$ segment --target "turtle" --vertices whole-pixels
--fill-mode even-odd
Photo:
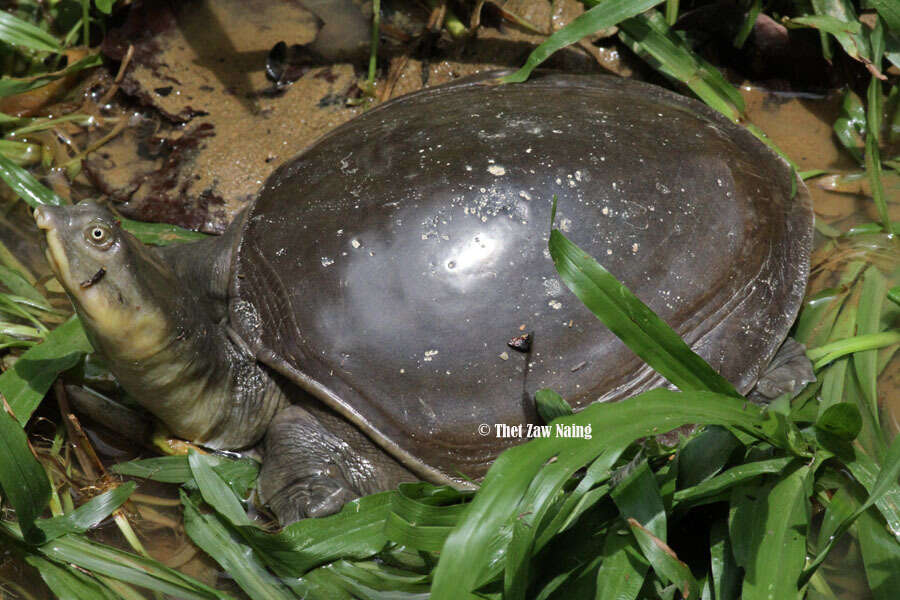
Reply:
[[[385,103],[338,127],[271,173],[257,196],[220,237],[175,246],[145,247],[121,227],[111,210],[97,203],[35,209],[51,268],[67,291],[92,343],[128,394],[181,437],[214,449],[262,448],[259,494],[282,523],[337,512],[346,501],[412,479],[472,487],[502,450],[524,440],[489,434],[497,426],[540,422],[533,397],[537,389],[554,388],[576,411],[591,403],[620,400],[666,382],[633,354],[560,283],[547,248],[553,200],[558,228],[633,291],[743,394],[754,387],[789,332],[804,295],[812,240],[812,212],[808,192],[787,163],[751,133],[697,101],[653,85],[619,77],[548,73],[514,85],[497,85],[494,72],[411,93]]]

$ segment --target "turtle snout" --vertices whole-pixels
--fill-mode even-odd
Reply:
[[[33,214],[34,216],[35,222],[38,228],[44,230],[53,230],[57,225],[55,212],[52,207],[46,206],[40,206],[35,209]]]

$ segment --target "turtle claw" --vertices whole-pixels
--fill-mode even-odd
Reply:
[[[346,502],[359,497],[359,493],[346,482],[340,479],[336,479],[324,474],[319,474],[300,480],[296,480],[267,499],[269,507],[282,525],[287,525],[305,518],[327,516],[338,512]]]
[[[345,482],[330,478],[326,476],[319,476],[306,481],[309,489],[304,508],[306,517],[319,517],[331,515],[339,511],[346,502],[356,498],[360,495]]]

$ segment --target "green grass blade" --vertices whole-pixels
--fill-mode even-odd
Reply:
[[[26,423],[59,374],[75,366],[92,349],[78,318],[74,317],[49,333],[44,342],[31,348],[20,357],[11,368],[0,375],[0,392],[6,399],[17,419],[22,425]]]
[[[684,391],[702,390],[713,391],[738,397],[734,387],[688,347],[676,332],[672,329],[598,263],[565,237],[559,230],[552,230],[549,242],[550,253],[561,279],[598,318],[635,353],[669,381]]]
[[[751,462],[733,467],[719,475],[690,487],[677,490],[674,495],[674,506],[680,506],[686,504],[695,504],[704,499],[716,500],[723,494],[736,486],[741,485],[763,475],[780,473],[796,459],[792,457],[782,457]]]
[[[544,42],[531,52],[525,64],[517,71],[500,79],[504,83],[515,83],[525,81],[534,69],[557,51],[576,42],[585,37],[598,31],[615,25],[623,20],[641,13],[661,3],[664,0],[607,0],[598,2],[592,2],[595,6],[552,35]]]
[[[197,489],[197,485],[192,472],[186,455],[161,457],[131,461],[117,464],[112,467],[113,472],[123,475],[149,479],[160,482],[167,483],[183,484],[190,489]],[[216,455],[209,455],[206,460],[213,466],[213,470],[240,496],[244,496],[257,477],[259,469],[259,465],[256,461],[246,458],[235,460]]]
[[[37,556],[29,555],[25,560],[39,571],[41,577],[54,594],[60,600],[118,600],[119,596],[107,588],[98,581],[70,566],[62,567]]]
[[[748,13],[743,22],[733,42],[734,47],[738,48],[742,48],[753,29],[759,14],[762,8],[762,4],[761,0],[752,0]]]
[[[6,266],[0,265],[0,284],[4,285],[12,294],[29,299],[37,305],[43,308],[51,309],[46,299],[22,274],[15,270]]]
[[[870,79],[867,95],[867,124],[865,140],[865,151],[864,160],[867,174],[870,181],[872,197],[878,211],[884,231],[891,232],[892,226],[887,206],[882,177],[882,171],[879,144],[882,116],[882,91],[881,81],[873,74]]]
[[[740,600],[739,592],[741,581],[741,576],[739,568],[735,562],[728,533],[728,525],[726,519],[721,519],[712,524],[710,531],[710,575],[715,600]]]
[[[6,77],[0,78],[0,98],[23,93],[42,87],[53,81],[89,68],[93,68],[102,64],[102,57],[98,54],[93,54],[82,59],[74,63],[59,71],[25,78],[10,78]]]
[[[96,526],[126,501],[136,487],[135,482],[126,482],[94,498],[67,514],[49,519],[37,520],[36,525],[45,533],[47,543],[65,534],[76,533],[84,533],[89,529]]]
[[[833,546],[865,510],[881,501],[889,494],[888,500],[892,505],[893,512],[898,509],[896,502],[897,494],[900,490],[900,484],[897,483],[900,476],[900,436],[896,436],[888,448],[882,467],[879,471],[873,483],[869,486],[866,481],[857,477],[860,482],[869,489],[869,497],[856,511],[840,523],[834,530],[828,541],[803,573],[802,582],[807,581],[828,555]],[[851,465],[845,460],[845,464],[856,477],[856,472]],[[892,514],[885,514],[890,528]],[[892,528],[895,538],[899,535],[897,530]]]
[[[653,67],[665,75],[685,85],[707,104],[733,121],[738,121],[744,110],[744,101],[738,90],[727,81],[716,68],[695,54],[687,44],[670,30],[661,14],[656,11],[650,11],[620,23],[619,38]]]
[[[137,237],[142,243],[162,246],[208,239],[209,235],[187,229],[174,225],[163,223],[148,223],[124,218],[120,218],[121,226]]]
[[[43,205],[62,206],[65,202],[52,191],[44,186],[30,173],[0,154],[0,176],[15,193],[33,208]]]
[[[619,452],[637,439],[664,433],[685,424],[716,424],[733,426],[758,434],[764,420],[758,408],[736,397],[706,392],[683,393],[666,390],[653,390],[616,404],[593,404],[574,416],[561,418],[558,423],[577,425],[591,424],[595,431],[603,431],[604,435],[594,435],[592,439],[542,438],[508,450],[497,459],[484,479],[481,489],[467,508],[462,521],[448,539],[436,570],[432,592],[434,600],[456,599],[470,592],[483,578],[493,551],[490,547],[491,540],[520,513],[545,511],[545,507],[527,499],[537,497],[538,490],[545,503],[551,503],[566,480],[579,469],[602,456],[604,461],[597,468],[611,467]]]
[[[209,459],[208,455],[202,455],[191,449],[188,458],[189,467],[203,497],[204,501],[235,526],[252,526],[251,520],[247,516],[238,498],[234,492],[213,469],[214,462]]]
[[[47,32],[7,12],[0,11],[0,41],[8,44],[25,47],[34,50],[56,53],[60,53],[63,49],[59,41]]]
[[[293,595],[268,572],[250,547],[215,514],[201,513],[198,506],[182,490],[181,498],[184,509],[184,527],[191,539],[223,568],[249,596],[255,600],[293,600]],[[208,474],[214,477],[218,477],[210,468]]]
[[[666,512],[657,482],[646,461],[642,461],[640,465],[618,484],[613,489],[611,493],[612,498],[618,508],[623,519],[627,520],[633,518],[650,533],[665,542],[667,535],[667,523]]]
[[[874,510],[870,509],[862,512],[856,522],[860,548],[867,579],[874,600],[895,600],[900,589],[900,558],[900,544],[886,530],[883,522]]]
[[[20,424],[5,410],[0,409],[0,490],[16,512],[16,516],[29,542],[39,542],[43,540],[43,533],[35,528],[34,522],[48,504],[51,492],[46,473],[29,448],[26,436]]]
[[[900,343],[900,329],[893,329],[888,331],[850,337],[833,342],[807,351],[807,356],[815,362],[814,367],[817,370],[834,361],[849,354],[874,350]]]
[[[391,508],[392,497],[395,492],[383,492],[348,502],[339,513],[326,517],[302,520],[287,527],[277,534],[269,534],[256,529],[244,529],[243,533],[263,559],[281,577],[298,577],[315,567],[343,558],[354,559],[365,559],[381,551],[387,542],[384,532],[384,524]]]
[[[863,274],[859,308],[857,318],[857,336],[875,334],[879,332],[883,305],[887,290],[887,280],[875,266],[870,266]],[[879,411],[877,396],[877,350],[873,349],[854,352],[852,360],[853,366],[860,384],[861,389],[873,413],[877,418]]]
[[[700,588],[689,567],[683,562],[677,558],[677,556],[665,542],[654,535],[633,518],[629,518],[628,522],[645,558],[649,561],[654,571],[664,580],[675,585],[680,592],[683,598],[699,598]]]
[[[227,600],[231,598],[228,594],[213,589],[189,576],[167,567],[156,561],[93,542],[80,535],[65,535],[50,543],[34,548],[43,557],[58,563],[70,564],[98,575],[102,575],[123,581],[158,592],[186,600]],[[17,525],[0,520],[0,536],[6,536],[13,540],[21,540],[21,533]]]

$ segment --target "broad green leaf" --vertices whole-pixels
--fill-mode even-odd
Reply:
[[[573,412],[571,406],[557,393],[553,390],[545,388],[538,390],[535,394],[535,403],[537,411],[541,418],[545,423],[549,423],[558,417],[571,415]]]
[[[889,30],[896,32],[900,32],[900,6],[893,0],[867,0],[867,6],[876,9],[879,15],[885,22]]]
[[[861,24],[857,21],[844,21],[828,15],[816,15],[792,18],[787,23],[810,27],[832,35],[853,58],[861,60],[860,48],[856,45],[856,39],[861,39]]]
[[[0,154],[14,163],[19,166],[29,166],[37,164],[41,159],[41,147],[37,144],[12,140],[0,139]],[[0,10],[0,15],[5,14]]]
[[[605,539],[602,553],[603,557],[602,564],[597,572],[595,600],[632,600],[636,599],[644,583],[649,564],[642,554],[635,538],[630,535],[624,535],[617,530],[610,530]]]
[[[762,600],[800,598],[798,580],[804,565],[806,554],[806,538],[809,519],[809,491],[807,487],[809,466],[797,466],[793,471],[776,481],[768,493],[756,496],[738,508],[733,507],[731,540],[733,544],[737,543],[736,536],[750,534],[750,540],[742,540],[746,545],[745,572],[741,600]],[[733,523],[743,519],[747,522],[741,533],[736,533]]]
[[[28,350],[8,369],[0,375],[0,392],[6,399],[18,421],[24,425],[58,376],[63,372],[77,365],[85,354],[92,351],[81,324],[77,317],[73,317],[49,333],[44,342]]]
[[[35,528],[34,522],[48,504],[51,492],[47,476],[42,467],[30,450],[25,433],[19,423],[0,405],[0,490],[5,498],[16,511],[16,516],[29,542],[38,543],[43,540],[43,533]]]
[[[688,347],[680,336],[604,268],[557,230],[552,230],[549,242],[550,253],[561,279],[600,320],[636,354],[672,383],[684,391],[707,390],[738,397],[734,387]]]
[[[719,427],[709,427],[690,439],[679,452],[678,461],[678,487],[682,489],[689,488],[713,476],[723,468],[736,449],[742,446],[739,440],[727,429]]]
[[[51,309],[46,299],[22,274],[15,270],[6,266],[0,265],[0,282],[13,294],[31,300],[36,305],[47,309]]]
[[[892,518],[898,507],[894,503],[900,488],[898,481],[900,477],[900,436],[895,436],[887,451],[883,464],[873,483],[868,483],[858,476],[858,466],[846,461],[845,463],[854,475],[869,490],[869,497],[856,511],[834,528],[834,532],[816,557],[807,567],[803,574],[803,582],[807,581],[824,560],[834,544],[869,507],[876,505],[888,495],[892,505],[890,512],[879,506],[879,508],[885,516],[894,536],[898,537],[898,531],[893,528]]]
[[[862,418],[859,410],[856,405],[848,402],[841,402],[828,407],[815,423],[815,427],[839,438],[848,441],[854,440],[859,434],[862,428]]]
[[[709,574],[715,600],[740,600],[740,594],[741,576],[739,568],[735,562],[728,533],[728,525],[726,520],[721,519],[714,522],[710,530],[710,569]]]
[[[525,81],[534,69],[557,51],[578,41],[583,38],[603,29],[613,26],[625,19],[632,17],[661,3],[664,0],[614,0],[616,1],[592,2],[595,6],[549,37],[531,53],[523,66],[517,71],[500,79],[504,83],[515,83]]]
[[[98,10],[107,15],[111,14],[112,8],[116,0],[94,0],[94,3]]]
[[[868,581],[874,600],[894,600],[900,587],[900,543],[886,531],[884,524],[876,511],[870,509],[862,512],[856,522],[856,527],[865,570]]]

